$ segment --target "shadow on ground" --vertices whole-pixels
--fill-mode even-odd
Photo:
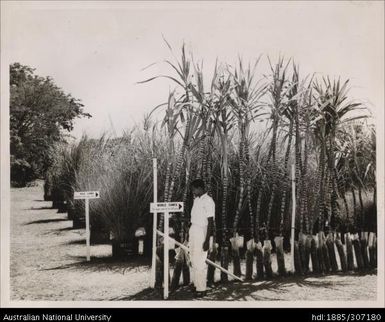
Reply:
[[[60,218],[53,219],[55,218],[51,219],[48,219],[38,220],[26,223],[24,225],[38,224],[42,224],[56,222],[68,221],[68,219]]]
[[[73,240],[62,244],[65,245],[86,245],[86,240],[84,239],[81,239],[77,240]]]
[[[294,286],[312,288],[335,289],[348,284],[343,282],[320,280],[314,280],[314,276],[290,276],[288,277],[279,277],[266,281],[235,282],[221,283],[217,283],[213,288],[209,288],[206,296],[197,300],[214,301],[238,301],[261,300],[282,300],[281,294],[288,292],[288,287]],[[131,296],[115,298],[110,300],[137,300],[154,301],[163,299],[163,289],[157,289],[147,288],[138,293]],[[190,286],[182,286],[169,295],[169,300],[188,301],[195,300],[192,290]],[[269,291],[271,295],[268,297],[259,295],[261,291]]]
[[[78,270],[92,272],[101,272],[106,271],[124,274],[128,273],[133,270],[140,272],[148,272],[151,261],[150,259],[139,257],[125,260],[108,257],[91,257],[91,261],[86,261],[84,256],[67,256],[67,258],[71,260],[75,260],[75,262],[68,264],[58,266],[54,267],[41,269],[42,271],[63,270]],[[78,242],[84,242],[83,240]]]
[[[63,233],[68,231],[72,231],[79,234],[80,235],[83,230],[84,232],[84,229],[76,228],[73,227],[71,223],[71,226],[67,227],[60,228],[46,231],[41,234],[45,236],[48,235],[57,235],[57,236],[62,234]]]
[[[50,206],[44,206],[42,207],[33,207],[25,209],[26,210],[48,210],[48,209],[52,210],[55,209]]]

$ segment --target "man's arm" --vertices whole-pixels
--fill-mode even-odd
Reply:
[[[203,251],[208,251],[209,247],[210,236],[211,237],[213,233],[214,222],[214,218],[213,217],[209,217],[208,220],[208,224],[207,229],[206,238],[203,244]]]

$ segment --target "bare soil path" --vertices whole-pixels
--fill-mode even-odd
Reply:
[[[72,221],[67,220],[67,213],[60,214],[54,209],[50,208],[53,203],[42,201],[43,190],[40,182],[39,186],[11,190],[11,300],[57,300],[61,301],[110,300],[124,295],[128,296],[138,292],[149,286],[148,281],[148,260],[141,259],[133,261],[114,261],[110,258],[111,252],[111,245],[99,245],[91,247],[92,262],[86,262],[85,229],[72,229]]]
[[[161,294],[149,288],[149,259],[138,259],[127,261],[118,261],[110,259],[111,245],[92,246],[91,252],[92,262],[85,262],[85,231],[81,229],[72,230],[72,221],[67,220],[67,214],[58,214],[56,210],[51,208],[51,202],[42,201],[43,193],[41,181],[37,187],[11,189],[11,300],[77,301],[102,300],[161,300]],[[320,300],[333,301],[356,300],[376,300],[377,274],[356,275],[347,275],[337,274],[318,277],[297,277],[279,278],[269,281],[242,283],[231,282],[224,285],[219,284],[209,290],[207,296],[203,300],[267,301],[272,300]],[[170,300],[193,300],[192,293],[188,287],[182,287],[170,296]]]

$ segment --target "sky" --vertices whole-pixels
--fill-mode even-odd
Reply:
[[[260,75],[267,72],[267,54],[274,60],[280,54],[299,62],[301,75],[313,73],[351,79],[351,97],[364,101],[378,119],[383,120],[384,100],[384,2],[312,1],[285,2],[281,1],[251,2],[186,2],[80,1],[45,1],[41,2],[25,1],[2,1],[2,53],[7,63],[18,62],[36,68],[36,75],[51,76],[64,91],[81,100],[85,107],[85,111],[93,115],[92,119],[80,119],[75,122],[74,136],[79,137],[83,132],[95,138],[105,131],[121,134],[123,130],[141,122],[145,113],[149,113],[156,105],[166,101],[169,91],[175,87],[171,81],[163,79],[144,84],[136,84],[142,80],[164,73],[172,73],[163,60],[174,58],[162,38],[165,37],[178,56],[183,41],[196,60],[203,60],[206,73],[210,75],[216,59],[232,64],[241,56],[245,61],[253,61],[262,54],[260,65],[256,72]],[[142,69],[153,63],[157,63],[146,70]]]

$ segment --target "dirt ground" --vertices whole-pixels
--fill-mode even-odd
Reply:
[[[110,259],[111,245],[98,245],[91,248],[91,262],[85,262],[85,229],[72,229],[72,221],[67,220],[67,214],[58,214],[56,210],[51,208],[51,202],[42,201],[43,191],[41,181],[38,186],[11,190],[11,300],[86,301],[101,300],[105,301],[124,300],[161,300],[161,294],[149,288],[149,259],[138,259],[127,261],[118,261]],[[270,281],[219,284],[208,290],[208,294],[203,300],[267,301],[272,300],[328,300],[333,301],[356,300],[376,300],[377,274],[356,275],[337,274],[317,277],[298,277],[276,278]],[[182,287],[170,296],[170,300],[193,300],[190,287]],[[219,280],[219,271],[215,279]]]

